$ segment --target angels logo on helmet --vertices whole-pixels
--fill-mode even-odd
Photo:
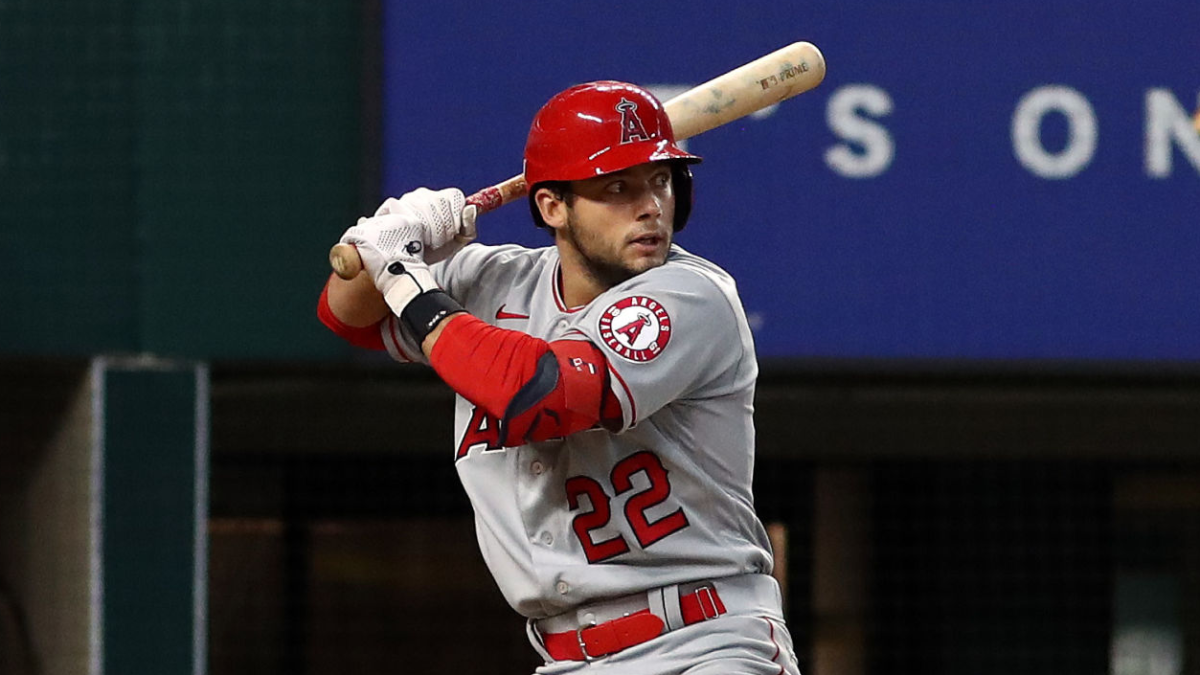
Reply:
[[[650,140],[650,136],[637,113],[638,105],[623,96],[615,108],[620,114],[621,138],[618,144],[625,145],[637,141]]]

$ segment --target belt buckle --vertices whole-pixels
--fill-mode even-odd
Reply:
[[[715,595],[716,591],[712,583],[708,582],[694,590],[704,621],[718,618],[721,614],[717,604]],[[705,603],[706,598],[714,613],[709,616]]]
[[[581,633],[586,629],[594,627],[598,624],[594,621],[576,627],[575,633],[578,645],[585,662],[590,662],[599,657],[594,657],[588,654],[587,647]]]

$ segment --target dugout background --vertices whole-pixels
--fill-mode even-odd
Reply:
[[[0,2],[0,250],[9,267],[0,284],[0,673],[318,673],[529,672],[535,663],[520,626],[485,573],[449,457],[450,393],[435,378],[347,350],[317,324],[313,310],[330,238],[378,202],[381,180],[381,6],[372,1],[186,2]],[[788,617],[805,673],[1097,673],[1150,675],[1200,671],[1200,372],[1191,361],[765,359],[758,397],[759,465],[755,489],[761,514],[784,538]],[[1180,173],[1194,195],[1196,174],[1182,161]],[[458,10],[447,9],[437,30],[452,28]]]

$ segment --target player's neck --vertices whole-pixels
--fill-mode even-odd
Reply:
[[[565,305],[569,308],[574,308],[586,305],[607,290],[607,286],[594,276],[586,264],[577,257],[568,254],[560,256],[559,284],[562,298]]]

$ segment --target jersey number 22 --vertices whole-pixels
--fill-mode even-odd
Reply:
[[[667,536],[688,526],[688,521],[681,508],[650,522],[646,514],[647,510],[665,501],[670,494],[668,473],[657,456],[648,451],[641,451],[623,459],[615,465],[609,477],[615,496],[621,496],[633,489],[632,477],[637,473],[642,472],[649,481],[648,487],[631,495],[624,504],[624,517],[643,549]],[[592,509],[575,515],[572,525],[590,563],[599,563],[628,552],[630,548],[625,538],[619,534],[599,542],[594,541],[591,533],[608,525],[612,518],[611,499],[601,483],[587,475],[569,478],[565,484],[569,508],[573,511],[580,510],[580,497],[585,495]]]

